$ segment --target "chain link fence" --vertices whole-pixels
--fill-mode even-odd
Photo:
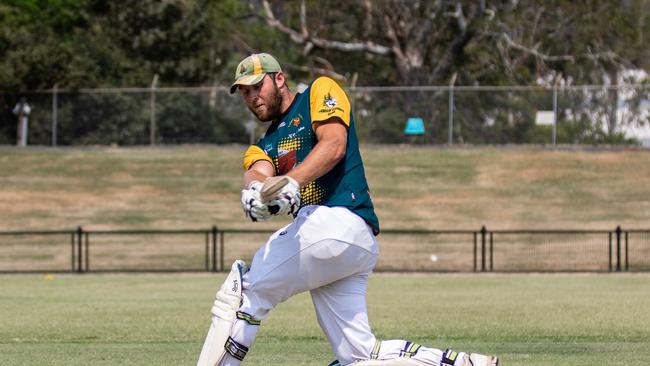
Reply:
[[[368,143],[475,144],[634,144],[650,147],[650,85],[629,85],[620,87],[584,86],[548,88],[536,87],[356,87],[347,90],[355,115],[360,141]],[[238,95],[230,95],[225,87],[198,87],[194,88],[154,88],[51,90],[18,94],[0,94],[3,111],[0,117],[0,144],[15,144],[18,131],[17,117],[12,110],[23,96],[30,105],[28,145],[128,145],[206,143],[250,143],[263,133],[265,127],[256,122]],[[407,118],[416,118],[422,120],[423,134],[404,135]]]

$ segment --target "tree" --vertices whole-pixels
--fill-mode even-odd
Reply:
[[[325,6],[320,2],[285,2],[265,0],[251,2],[251,8],[259,9],[258,16],[271,28],[286,35],[285,39],[302,46],[302,53],[316,58],[324,55],[335,56],[363,53],[369,58],[374,56],[389,59],[394,69],[395,83],[399,85],[417,85],[446,84],[452,74],[457,71],[460,84],[521,82],[530,84],[550,72],[557,71],[580,82],[600,76],[610,68],[648,67],[648,51],[642,42],[647,39],[650,27],[646,0],[630,0],[618,2],[589,1],[583,2],[562,1],[544,2],[446,0],[442,1],[415,1],[389,0],[378,2],[355,0],[337,2],[337,6]],[[342,56],[328,64],[349,66]],[[591,72],[593,66],[601,69],[597,76]]]
[[[152,0],[116,2],[101,0],[60,0],[56,1],[10,0],[0,4],[0,87],[3,105],[13,105],[21,94],[29,91],[31,98],[36,98],[35,90],[51,89],[55,85],[68,91],[59,100],[61,116],[60,127],[61,132],[72,131],[60,143],[98,142],[141,143],[142,122],[139,114],[129,117],[128,112],[143,110],[148,106],[132,96],[105,96],[75,95],[74,91],[80,88],[148,86],[156,73],[160,76],[160,86],[212,84],[219,80],[220,65],[228,62],[230,43],[221,41],[227,38],[229,17],[222,17],[236,7],[237,1],[175,0],[162,2]],[[49,128],[49,123],[41,123],[41,117],[49,118],[47,100],[42,108],[37,108],[34,133],[47,137],[39,128]],[[4,112],[0,117],[0,129],[3,135],[10,136],[14,132],[14,117]],[[172,131],[182,130],[184,121],[180,119],[169,122],[166,126]],[[234,128],[233,135],[241,136],[240,127],[226,124],[227,128]],[[85,115],[76,112],[83,106],[91,108]],[[168,110],[178,110],[183,108],[170,105]],[[112,108],[115,113],[99,113]],[[170,98],[170,103],[180,102]]]
[[[327,66],[330,73],[346,75],[348,83],[355,84],[357,71],[363,85],[446,85],[454,74],[458,75],[457,82],[462,85],[553,85],[561,81],[566,84],[588,83],[617,85],[623,70],[639,68],[647,70],[649,65],[648,47],[642,45],[650,33],[647,0],[624,0],[619,2],[589,1],[479,1],[446,0],[438,1],[416,1],[388,0],[379,2],[356,0],[338,2],[336,7],[310,1],[286,2],[266,0],[252,0],[250,9],[258,9],[257,16],[270,29],[285,35],[285,40],[301,47],[303,57]],[[618,93],[612,89],[603,116],[607,121],[609,134],[616,132]],[[406,111],[413,110],[413,104],[409,99],[396,102]],[[430,118],[440,120],[440,111],[431,111]]]
[[[160,78],[159,86],[198,85],[230,85],[237,62],[251,52],[268,51],[277,56],[294,81],[311,81],[318,75],[328,75],[349,86],[362,85],[396,86],[447,85],[455,74],[456,85],[527,85],[628,84],[631,69],[650,70],[650,8],[647,0],[600,1],[436,0],[331,0],[327,1],[231,0],[151,0],[114,2],[106,0],[7,0],[0,3],[0,89],[3,106],[14,105],[23,92],[53,88],[68,89],[126,86],[148,87],[156,73]],[[369,119],[381,119],[382,135],[400,134],[400,116],[416,113],[430,122],[428,141],[445,141],[448,113],[445,92],[415,93],[391,94],[360,93],[351,96]],[[486,120],[494,120],[500,129],[518,128],[507,136],[527,136],[532,110],[514,112],[512,108],[532,105],[515,94],[505,97],[475,98],[476,112],[465,117],[477,125],[462,127],[465,140],[474,141],[490,133],[494,126],[479,126]],[[606,120],[606,135],[614,136],[622,123],[644,124],[648,116],[636,112],[646,104],[648,92],[630,96],[613,88],[596,96],[572,97],[576,105],[590,103],[599,110],[586,114]],[[12,115],[0,114],[1,134],[11,137],[14,121]],[[168,110],[184,110],[180,99],[171,98]],[[35,127],[48,107],[35,108]],[[635,110],[620,118],[622,101]],[[170,118],[169,131],[186,131]],[[239,136],[242,131],[227,129],[222,135]],[[574,109],[560,115],[576,115]]]

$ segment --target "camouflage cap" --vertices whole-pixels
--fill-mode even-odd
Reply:
[[[277,60],[269,54],[265,53],[258,54],[253,54],[247,57],[238,64],[235,74],[235,80],[230,89],[231,94],[235,92],[239,85],[254,85],[260,82],[267,73],[282,72],[281,68]]]

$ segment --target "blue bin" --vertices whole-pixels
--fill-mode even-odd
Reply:
[[[425,131],[423,120],[422,118],[408,118],[406,124],[404,131],[404,134],[409,135],[424,135]]]

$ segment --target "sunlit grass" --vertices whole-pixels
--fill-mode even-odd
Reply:
[[[650,313],[646,312],[650,305],[650,279],[647,274],[554,275],[420,275],[377,274],[371,277],[368,292],[369,315],[376,335],[383,339],[405,338],[433,347],[496,353],[509,365],[647,365],[650,361]],[[216,289],[224,275],[191,274],[91,275],[0,275],[0,352],[2,365],[191,365],[195,363],[209,322],[209,310]],[[326,365],[333,357],[328,344],[317,324],[309,295],[301,294],[280,305],[262,325],[256,342],[247,358],[246,365]]]

